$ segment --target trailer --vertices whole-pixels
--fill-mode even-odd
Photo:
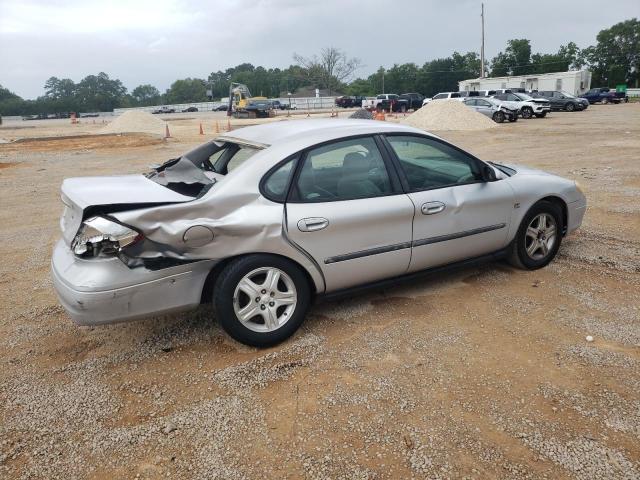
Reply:
[[[493,90],[515,88],[519,88],[528,91],[564,91],[577,96],[582,94],[589,90],[591,85],[591,72],[587,70],[573,71],[500,77],[490,77],[464,80],[459,83],[459,91]]]

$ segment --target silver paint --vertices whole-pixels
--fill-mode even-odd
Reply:
[[[64,240],[58,243],[52,258],[54,284],[63,304],[77,323],[86,324],[104,323],[193,307],[199,303],[205,281],[212,268],[220,261],[252,253],[268,253],[283,256],[296,262],[307,272],[317,293],[327,292],[494,251],[511,243],[524,215],[540,199],[551,196],[562,199],[567,204],[569,233],[579,227],[586,208],[586,200],[571,181],[542,172],[515,166],[517,173],[510,178],[495,168],[497,181],[367,199],[321,203],[276,203],[261,196],[258,183],[273,166],[310,146],[348,136],[389,132],[401,132],[425,135],[423,131],[402,125],[375,121],[326,119],[276,122],[237,130],[214,141],[233,141],[263,149],[217,181],[202,197],[194,199],[174,192],[140,175],[67,179],[62,185],[62,199],[66,209],[60,221]],[[145,240],[131,248],[139,259],[171,258],[190,263],[154,271],[144,267],[128,268],[118,257],[83,259],[75,256],[68,249],[89,207],[124,205],[123,210],[111,213],[111,217],[142,232]],[[414,242],[439,237],[437,242]],[[349,256],[364,251],[368,256]],[[461,232],[475,233],[460,237]]]

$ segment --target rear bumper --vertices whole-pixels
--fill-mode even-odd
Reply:
[[[61,239],[54,248],[51,267],[53,283],[60,302],[75,323],[82,325],[97,325],[125,321],[194,308],[200,304],[203,285],[215,261],[202,261],[155,271],[142,268],[130,269],[117,258],[93,259],[86,260],[76,257]]]

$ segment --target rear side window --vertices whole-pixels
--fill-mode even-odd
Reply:
[[[282,203],[286,200],[287,190],[291,176],[294,170],[296,159],[292,159],[282,165],[269,173],[265,178],[263,185],[263,193],[265,197],[273,201]]]
[[[432,98],[435,99],[439,99],[446,98],[447,96],[447,94],[437,94],[437,95]]]

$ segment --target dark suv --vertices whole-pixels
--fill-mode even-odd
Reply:
[[[536,92],[532,92],[530,95],[535,98],[543,98],[548,99],[552,110],[564,110],[570,112],[575,111],[579,111],[587,109],[589,105],[589,101],[583,98],[576,97],[567,92],[559,91],[540,91]]]
[[[407,93],[400,95],[400,99],[405,99],[408,103],[408,109],[416,110],[422,107],[424,96],[418,93]]]

